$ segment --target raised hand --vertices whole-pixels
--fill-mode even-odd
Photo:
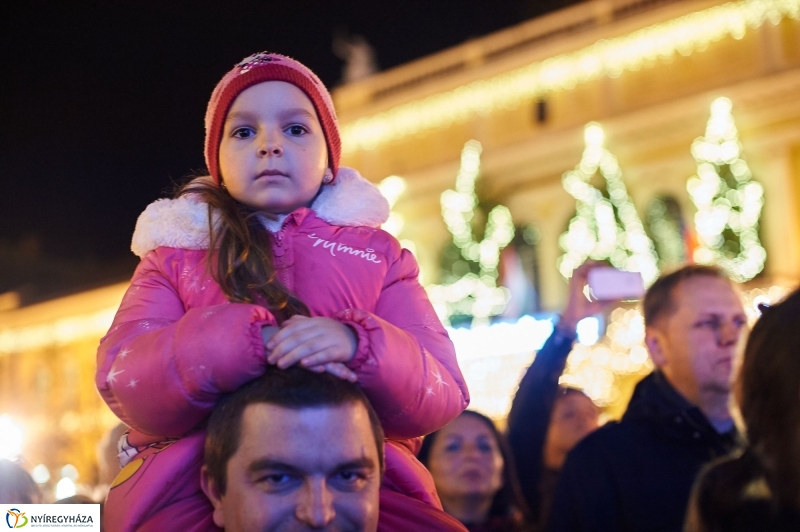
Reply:
[[[574,334],[578,322],[584,318],[597,314],[609,307],[620,302],[616,301],[600,301],[588,299],[584,291],[587,281],[588,274],[591,269],[597,267],[604,267],[608,265],[600,261],[588,260],[574,270],[569,282],[569,292],[567,305],[561,315],[561,318],[557,326],[560,330]]]

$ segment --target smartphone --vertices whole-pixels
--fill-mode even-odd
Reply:
[[[591,269],[587,275],[588,283],[592,296],[598,300],[604,301],[621,300],[634,300],[639,299],[644,295],[645,291],[643,279],[639,272],[622,271],[612,267],[597,267]]]

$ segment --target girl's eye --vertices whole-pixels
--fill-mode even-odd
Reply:
[[[235,129],[231,134],[233,137],[241,139],[246,139],[251,137],[255,135],[254,130],[248,127],[241,127]]]
[[[301,125],[296,124],[288,127],[286,130],[289,134],[295,136],[299,136],[303,135],[309,131],[305,127]]]

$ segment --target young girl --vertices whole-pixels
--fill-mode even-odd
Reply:
[[[104,399],[131,431],[120,445],[124,468],[110,491],[105,509],[107,530],[192,531],[218,530],[212,520],[212,507],[200,489],[204,421],[220,397],[263,373],[267,363],[283,368],[297,364],[314,371],[327,371],[360,384],[379,414],[386,436],[386,469],[381,490],[381,530],[452,530],[454,525],[443,513],[429,474],[414,457],[421,436],[446,425],[468,405],[468,394],[452,345],[417,279],[418,267],[412,255],[378,226],[388,217],[388,205],[375,187],[353,170],[339,167],[340,139],[332,99],[319,79],[307,67],[285,56],[260,52],[242,61],[223,77],[211,96],[206,115],[205,157],[211,175],[188,183],[173,200],[156,200],[138,219],[131,250],[142,258],[111,328],[99,346],[96,383]]]

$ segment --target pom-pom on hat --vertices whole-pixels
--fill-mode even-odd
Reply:
[[[251,86],[266,81],[282,81],[290,83],[303,90],[314,106],[324,134],[328,150],[329,163],[335,177],[338,169],[341,151],[341,145],[336,114],[330,94],[318,77],[309,69],[297,61],[282,55],[265,52],[260,52],[245,58],[223,77],[214,90],[208,105],[205,118],[205,158],[208,169],[215,182],[220,184],[220,176],[218,156],[224,121],[233,102],[240,93]]]

